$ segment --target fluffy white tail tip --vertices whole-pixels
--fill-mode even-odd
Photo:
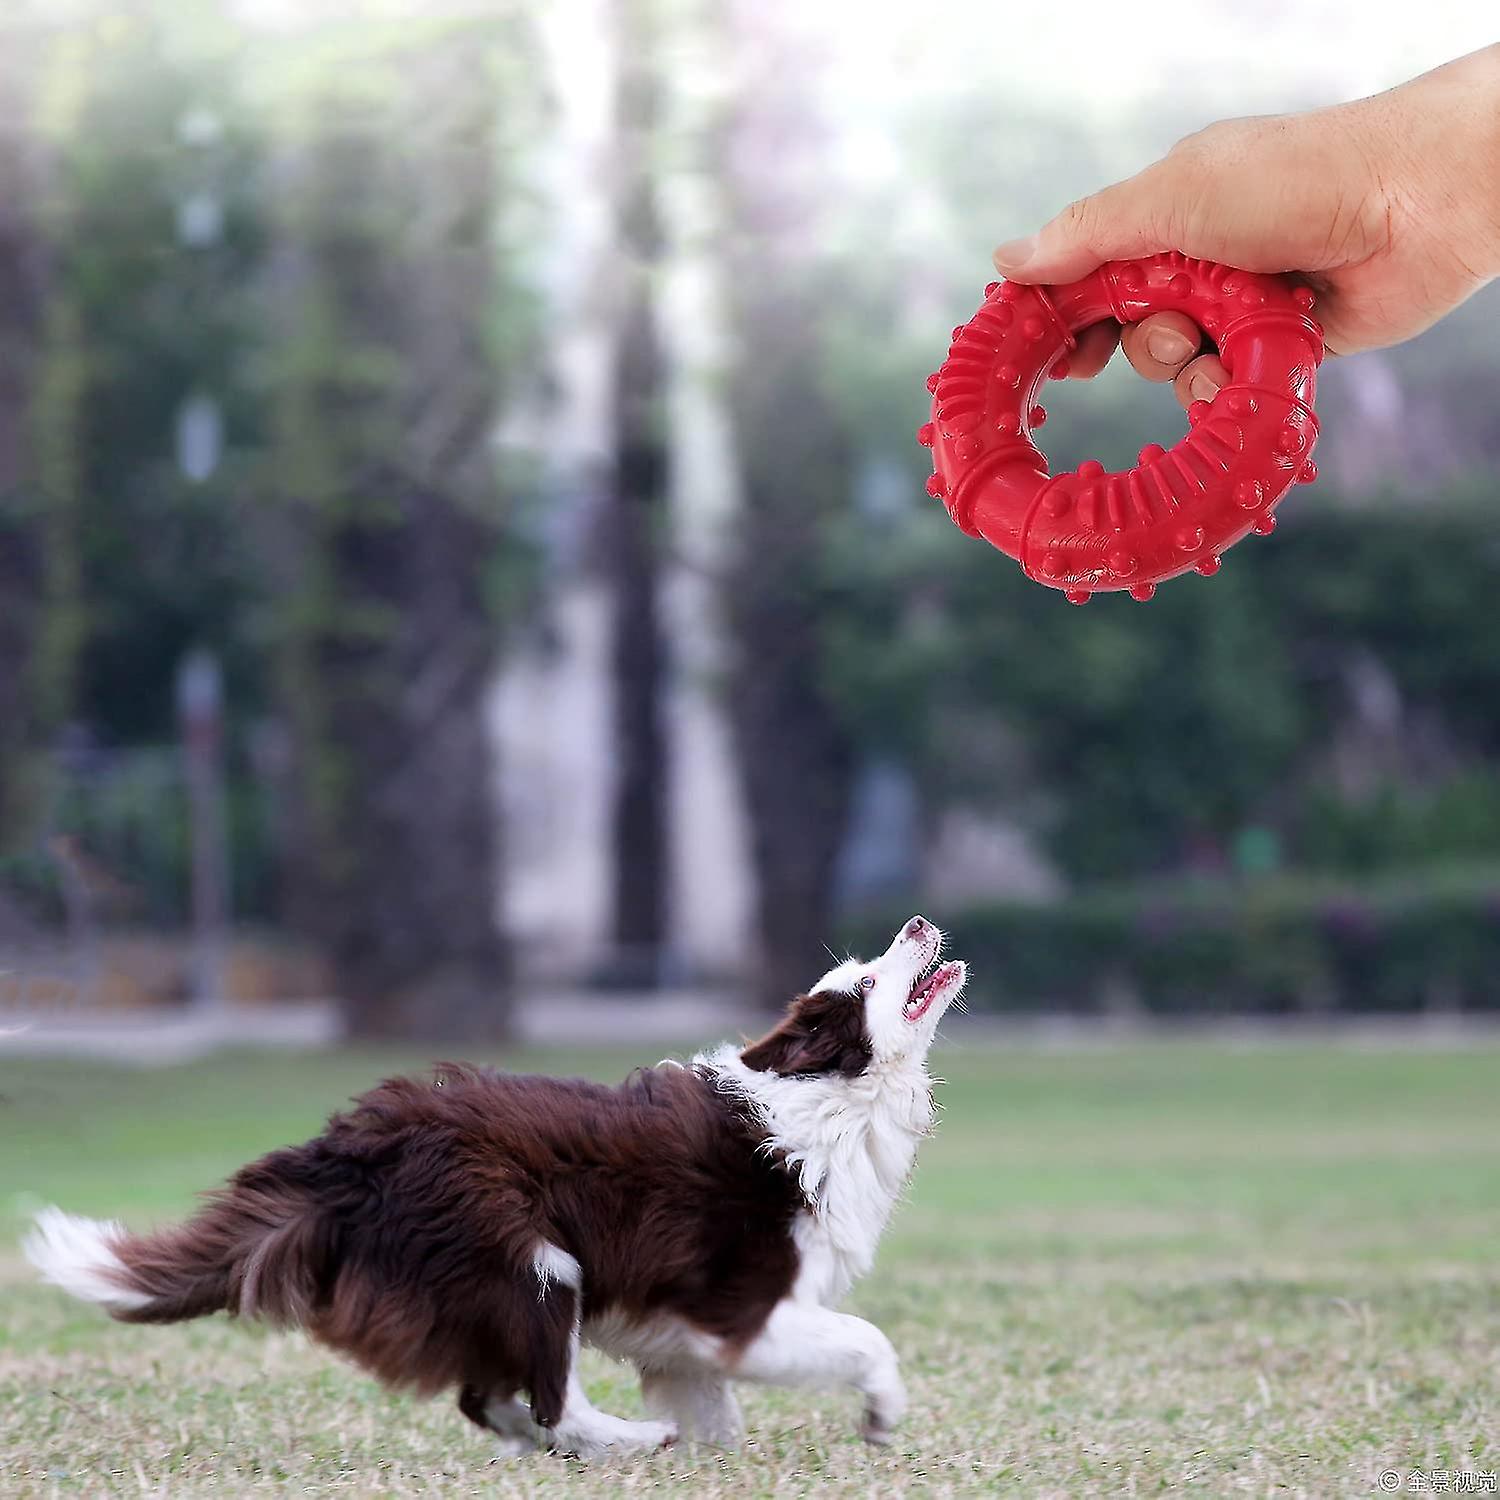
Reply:
[[[99,1221],[72,1215],[50,1206],[36,1214],[34,1226],[22,1243],[23,1252],[45,1281],[58,1286],[78,1298],[118,1311],[137,1310],[152,1301],[150,1296],[125,1286],[130,1273],[113,1247],[127,1232],[116,1222]]]

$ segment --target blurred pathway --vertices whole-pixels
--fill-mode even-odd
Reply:
[[[226,1049],[253,1048],[302,1050],[337,1045],[344,1037],[338,1008],[331,1002],[235,1005],[201,1015],[190,1010],[118,1013],[102,1015],[0,1012],[0,1056],[84,1056],[145,1066],[177,1064]],[[540,991],[518,1000],[515,1015],[516,1038],[525,1045],[586,1046],[703,1043],[763,1030],[763,1020],[729,992],[695,991],[644,994]]]
[[[1212,1042],[1230,1051],[1336,1041],[1356,1051],[1447,1050],[1500,1040],[1500,1017],[1441,1015],[1329,1020],[1222,1018],[1168,1022],[1092,1017],[949,1016],[940,1046],[1004,1046],[1033,1052],[1105,1049],[1149,1043]],[[330,1002],[236,1005],[204,1016],[187,1011],[63,1017],[0,1012],[0,1057],[75,1056],[146,1066],[176,1064],[234,1048],[307,1050],[338,1045],[344,1039],[338,1009]],[[662,1048],[677,1054],[715,1041],[759,1034],[767,1022],[732,992],[698,991],[631,994],[540,990],[516,1005],[516,1039],[525,1046]]]

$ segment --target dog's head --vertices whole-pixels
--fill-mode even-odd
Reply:
[[[961,960],[936,964],[942,944],[942,932],[919,915],[908,922],[881,957],[865,962],[850,959],[826,973],[806,994],[796,997],[775,1029],[743,1051],[740,1059],[749,1068],[785,1075],[838,1074],[851,1077],[864,1072],[875,1062],[926,1057],[943,1013],[963,989],[968,972]]]

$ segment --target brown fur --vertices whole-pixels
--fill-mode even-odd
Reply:
[[[743,1063],[752,1068],[787,1075],[833,1072],[855,1077],[866,1069],[871,1059],[871,1045],[865,1029],[863,1001],[844,993],[821,992],[811,995],[800,995],[794,1000],[783,1020],[767,1035],[741,1053]]]
[[[751,1339],[797,1275],[791,1223],[804,1204],[792,1175],[762,1150],[763,1134],[742,1108],[697,1070],[667,1066],[638,1072],[618,1088],[443,1064],[431,1080],[388,1079],[331,1120],[322,1136],[247,1165],[188,1224],[118,1244],[131,1286],[155,1299],[142,1309],[116,1314],[130,1321],[165,1323],[218,1310],[300,1326],[387,1382],[427,1393],[458,1385],[461,1411],[482,1424],[484,1401],[528,1390],[537,1422],[554,1426],[561,1412],[575,1321],[613,1310],[638,1319],[669,1312],[735,1345]],[[800,998],[786,1021],[744,1054],[747,1064],[787,1072],[857,1069],[869,1056],[858,1003],[845,996]],[[543,1240],[574,1255],[582,1269],[582,1296],[554,1281],[543,1293],[532,1260]]]

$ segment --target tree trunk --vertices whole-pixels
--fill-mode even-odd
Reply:
[[[832,933],[834,872],[847,829],[857,758],[855,745],[826,691],[819,660],[820,603],[817,570],[820,524],[848,490],[848,460],[816,385],[815,359],[804,343],[802,308],[758,308],[753,333],[745,330],[742,374],[737,378],[734,401],[743,489],[737,560],[728,580],[728,616],[734,651],[730,683],[730,715],[749,814],[756,879],[760,958],[757,995],[767,1006],[780,1006],[827,966],[824,944]]]
[[[611,809],[613,937],[626,970],[644,980],[654,978],[667,929],[668,839],[668,744],[663,720],[667,659],[659,612],[661,534],[664,526],[668,461],[663,358],[656,325],[655,286],[660,275],[663,248],[654,159],[660,112],[660,46],[654,16],[657,0],[616,0],[616,217],[622,295],[613,349],[612,468],[606,529],[606,567],[611,595],[613,716],[618,770]]]
[[[483,348],[496,249],[490,237],[495,169],[491,79],[481,35],[457,25],[400,48],[379,93],[329,91],[314,102],[312,137],[287,157],[294,199],[280,275],[297,308],[278,428],[278,471],[288,498],[283,557],[295,579],[285,674],[302,816],[295,918],[325,946],[354,1036],[470,1040],[500,1037],[508,1024],[508,968],[498,925],[498,809],[487,708],[497,657],[497,627],[485,600],[486,573],[499,541],[491,443],[496,375]]]
[[[810,85],[798,51],[761,6],[741,3],[726,37],[742,81],[722,142],[736,361],[729,394],[743,491],[737,557],[727,583],[727,612],[734,648],[730,711],[749,815],[758,894],[759,999],[777,1007],[827,967],[835,869],[847,831],[858,748],[832,700],[822,673],[819,631],[826,604],[820,561],[829,520],[849,505],[854,460],[846,424],[826,386],[821,313],[827,273],[816,258],[818,175],[808,157],[819,137],[804,108]]]
[[[42,629],[46,583],[35,453],[31,439],[39,362],[46,263],[44,241],[34,215],[40,199],[40,151],[28,112],[29,94],[24,85],[36,70],[36,51],[21,27],[0,27],[0,847],[7,846],[27,831],[30,813],[26,762],[37,738],[40,696],[34,678]]]
[[[819,623],[803,576],[786,548],[800,533],[779,502],[797,499],[797,490],[777,490],[770,464],[746,458],[744,502],[750,513],[741,534],[744,558],[730,582],[730,622],[737,658],[731,676],[731,718],[749,815],[757,887],[756,912],[760,952],[756,984],[757,999],[768,1007],[781,1007],[829,965],[824,945],[831,933],[835,868],[847,827],[856,762],[855,747],[828,706],[819,679],[814,643]],[[772,576],[778,557],[783,565],[780,579]]]

